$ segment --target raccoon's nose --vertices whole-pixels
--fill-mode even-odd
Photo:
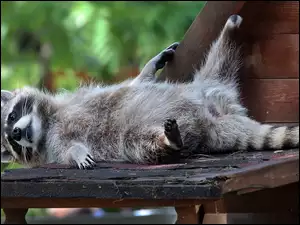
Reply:
[[[13,129],[12,134],[12,138],[17,141],[20,141],[21,139],[21,134],[22,132],[20,128],[17,127]]]

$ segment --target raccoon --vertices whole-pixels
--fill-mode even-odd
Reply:
[[[239,48],[232,37],[233,33],[239,29],[243,19],[237,15],[232,15],[227,20],[219,36],[212,45],[206,57],[205,63],[200,68],[194,72],[193,80],[187,83],[157,82],[155,73],[165,65],[173,56],[178,43],[171,45],[148,62],[137,77],[118,84],[108,86],[102,85],[91,85],[79,88],[74,92],[62,94],[50,94],[31,87],[25,87],[15,92],[1,91],[1,149],[2,155],[9,155],[25,166],[33,167],[51,163],[74,165],[81,169],[93,168],[96,161],[123,161],[140,164],[154,164],[163,163],[165,159],[182,151],[207,153],[228,152],[234,150],[246,150],[283,149],[299,147],[299,126],[292,127],[263,124],[250,118],[247,114],[247,109],[241,104],[238,87],[237,77],[241,64],[241,60]]]

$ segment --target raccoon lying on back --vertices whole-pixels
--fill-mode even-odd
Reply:
[[[282,126],[276,127],[266,124],[262,124],[249,118],[245,108],[240,104],[236,78],[240,63],[238,48],[231,38],[232,34],[240,25],[243,19],[239,16],[233,15],[227,21],[219,37],[211,47],[205,63],[200,70],[195,72],[193,81],[185,84],[173,84],[166,82],[159,83],[155,82],[155,72],[171,59],[178,44],[175,43],[148,62],[139,76],[132,80],[110,86],[90,86],[79,88],[76,92],[59,95],[51,95],[32,88],[23,88],[14,93],[7,91],[1,91],[1,147],[2,153],[8,153],[19,162],[27,166],[37,166],[49,163],[55,163],[72,165],[74,161],[79,168],[88,168],[93,166],[96,161],[126,161],[143,164],[156,164],[167,155],[175,153],[181,150],[209,152],[252,149],[256,150],[273,149],[283,149],[299,146],[299,126],[291,127]]]

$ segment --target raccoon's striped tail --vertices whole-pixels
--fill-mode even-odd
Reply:
[[[250,148],[252,148],[256,150],[283,150],[287,149],[298,148],[299,146],[299,125],[295,126],[288,126],[268,125],[264,124],[260,126],[260,130],[261,136],[256,138],[252,139],[249,140]],[[256,137],[256,135],[253,136]]]
[[[218,149],[225,151],[227,150],[225,149],[238,150],[262,151],[267,150],[283,150],[295,148],[299,148],[299,125],[289,126],[280,125],[262,124],[258,122],[247,117],[234,115],[228,115],[219,120],[215,130],[213,134],[218,139],[211,139],[211,143]]]

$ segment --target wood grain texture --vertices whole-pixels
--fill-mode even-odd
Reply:
[[[276,162],[265,167],[261,167],[260,165],[246,172],[242,172],[232,176],[232,177],[224,182],[223,187],[223,191],[227,194],[235,192],[239,195],[263,189],[267,186],[272,188],[276,187],[285,186],[283,185],[294,183],[295,181],[299,181],[299,157],[298,160],[291,159],[280,163],[279,167]],[[255,186],[258,182],[261,186]],[[275,179],[280,176],[282,179]],[[260,179],[263,177],[262,181]]]
[[[200,64],[203,59],[205,53],[211,45],[212,41],[216,39],[226,22],[230,15],[238,13],[241,9],[245,3],[245,1],[208,1],[202,10],[197,16],[194,21],[189,28],[179,46],[177,47],[174,59],[163,69],[158,79],[163,81],[167,76],[170,81],[185,81],[190,79],[190,75],[194,70],[194,68],[198,68]]]
[[[283,174],[275,173],[276,177],[263,176],[265,173],[256,173],[257,177],[253,178],[252,174],[256,171],[265,171],[264,169],[281,167],[286,162],[299,161],[299,149],[295,149],[276,153],[272,151],[252,152],[236,152],[235,154],[213,155],[208,158],[201,155],[193,159],[186,159],[184,164],[180,167],[164,169],[148,167],[150,169],[128,168],[121,168],[117,167],[113,164],[102,167],[97,166],[94,170],[36,168],[30,169],[18,169],[6,170],[1,177],[1,203],[2,207],[12,206],[9,199],[27,198],[32,200],[41,198],[50,200],[59,199],[98,199],[106,200],[106,204],[110,201],[137,200],[168,200],[172,201],[193,199],[191,200],[202,200],[197,203],[199,203],[203,200],[214,200],[219,198],[228,191],[233,192],[241,189],[246,190],[248,185],[269,188],[291,182],[296,182],[299,178],[294,176],[287,179],[282,179],[282,176],[292,175],[295,171],[299,172],[296,167],[289,167],[290,170],[283,170]],[[247,177],[248,171],[252,181],[240,182],[240,178],[239,174],[243,173],[243,176]],[[34,207],[31,205],[25,206],[23,204],[22,207]],[[231,182],[226,186],[225,182],[227,181]],[[21,207],[18,203],[15,207]]]
[[[256,36],[268,36],[272,34],[299,34],[299,1],[248,1],[244,6],[240,12],[240,14],[244,19],[241,28],[247,35]]]
[[[247,43],[249,45],[245,51],[244,65],[247,72],[247,76],[254,78],[299,78],[299,34],[284,34],[280,35],[271,35],[267,37],[259,38],[255,38]]]
[[[249,115],[255,119],[261,122],[270,122],[274,123],[279,122],[283,123],[294,122],[299,122],[299,79],[246,79],[243,81],[242,90],[243,98],[244,103],[249,110]]]

